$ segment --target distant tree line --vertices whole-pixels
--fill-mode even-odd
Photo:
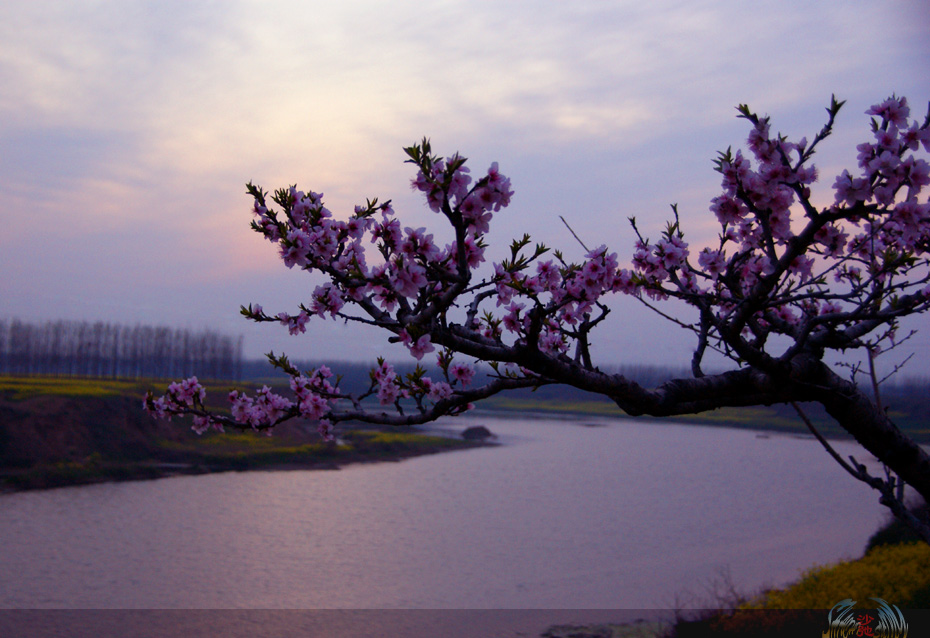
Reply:
[[[242,372],[242,337],[232,337],[207,330],[197,331],[145,325],[125,326],[106,322],[52,321],[36,324],[15,320],[0,320],[0,374],[110,377],[115,378],[171,378],[196,374],[205,379],[240,379]]]

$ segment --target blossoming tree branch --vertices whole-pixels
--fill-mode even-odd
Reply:
[[[906,483],[930,502],[930,456],[898,429],[874,396],[824,362],[828,351],[856,351],[873,357],[880,345],[894,340],[900,318],[926,312],[930,306],[930,203],[920,194],[930,181],[930,165],[917,154],[930,150],[930,116],[913,122],[905,98],[892,97],[869,109],[871,136],[858,147],[858,170],[835,177],[831,205],[815,206],[811,188],[819,176],[811,158],[832,130],[842,103],[831,99],[826,124],[814,137],[793,142],[772,132],[769,121],[742,104],[737,111],[749,123],[748,152],[726,150],[715,160],[723,191],[709,206],[721,228],[716,243],[693,253],[677,212],[656,241],[645,238],[631,218],[637,241],[631,267],[620,269],[617,255],[604,246],[588,251],[580,264],[525,237],[512,242],[507,258],[482,269],[492,218],[511,203],[511,184],[495,164],[475,180],[463,156],[438,157],[427,140],[404,150],[417,172],[412,185],[455,234],[452,242],[441,246],[426,229],[402,226],[389,202],[368,201],[345,220],[335,218],[317,193],[288,188],[269,193],[249,183],[248,192],[254,200],[252,228],[276,245],[286,266],[324,274],[325,282],[294,310],[273,315],[255,303],[241,310],[252,321],[284,324],[292,334],[303,333],[312,318],[358,322],[387,331],[389,341],[402,342],[417,361],[434,352],[439,371],[431,377],[422,366],[402,377],[384,360],[371,372],[371,388],[357,396],[342,391],[328,367],[299,371],[283,356],[268,355],[273,364],[288,373],[293,397],[279,396],[266,387],[253,396],[232,391],[230,415],[205,408],[205,390],[194,377],[171,385],[162,397],[146,396],[145,407],[155,416],[193,415],[195,431],[227,427],[268,430],[291,418],[314,421],[325,438],[344,420],[408,426],[463,412],[477,401],[508,390],[561,383],[607,396],[629,415],[671,416],[698,413],[722,407],[816,402],[887,468],[885,478],[870,476],[863,465],[843,460],[819,437],[846,469],[881,492],[882,501],[905,518],[900,489]],[[673,297],[694,308],[694,321],[675,320],[696,337],[690,376],[649,388],[597,367],[589,338],[608,316],[606,297],[617,293],[635,296],[651,304]],[[706,375],[701,364],[710,349],[734,362],[731,370]],[[474,385],[475,361],[488,363],[494,372],[483,385]]]

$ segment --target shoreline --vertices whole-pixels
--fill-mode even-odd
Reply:
[[[147,480],[228,472],[312,470],[338,470],[349,465],[397,462],[413,457],[497,445],[492,441],[475,441],[421,432],[386,432],[378,430],[350,430],[344,433],[340,444],[310,443],[294,446],[290,440],[258,439],[272,444],[254,450],[214,451],[194,450],[194,444],[183,451],[173,450],[163,458],[152,458],[134,461],[120,461],[106,460],[95,454],[80,461],[63,462],[20,469],[7,469],[0,472],[0,495],[28,491],[116,482]],[[220,433],[217,438],[227,436]]]

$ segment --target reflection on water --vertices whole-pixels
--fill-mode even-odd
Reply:
[[[751,431],[605,420],[602,428],[550,420],[506,420],[473,416],[444,424],[458,429],[480,421],[500,436],[501,446],[421,457],[400,462],[348,467],[341,470],[231,473],[23,493],[0,496],[0,608],[667,608],[700,594],[719,570],[728,568],[736,584],[746,589],[785,583],[807,567],[857,555],[885,515],[874,494],[842,472],[815,441],[776,435],[760,439]],[[856,452],[851,444],[838,444],[842,455]]]

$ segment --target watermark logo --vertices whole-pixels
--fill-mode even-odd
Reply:
[[[856,600],[846,599],[836,604],[828,614],[828,629],[822,634],[822,638],[907,638],[908,628],[902,613],[897,607],[877,598],[869,598],[878,605],[869,609],[856,609]]]

